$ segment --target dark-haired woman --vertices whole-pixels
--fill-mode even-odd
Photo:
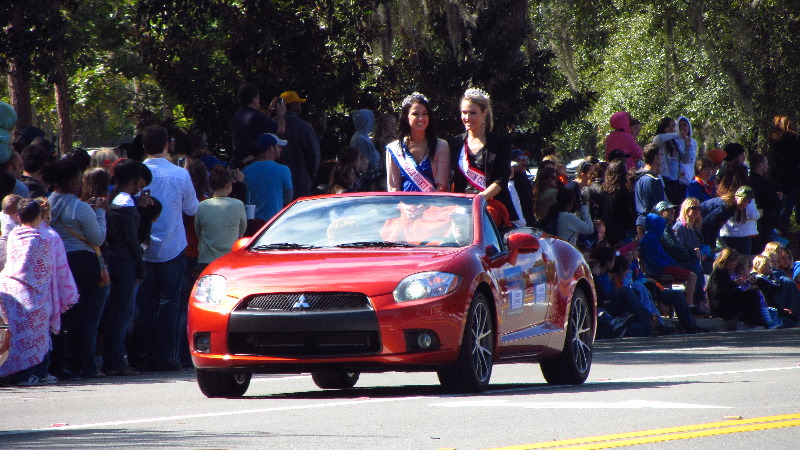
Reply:
[[[81,193],[82,177],[78,167],[68,159],[63,159],[45,168],[44,177],[45,181],[53,185],[55,190],[49,197],[51,205],[51,226],[62,238],[67,254],[67,258],[79,291],[79,303],[64,315],[64,327],[68,332],[70,378],[93,378],[105,376],[98,369],[95,363],[96,343],[97,330],[104,306],[103,288],[99,285],[101,268],[96,250],[104,243],[106,235],[106,212],[109,200],[105,197],[98,199],[94,207],[80,200],[77,195]],[[64,355],[55,355],[57,365]]]
[[[602,190],[607,199],[598,218],[606,225],[606,240],[613,246],[633,237],[635,233],[635,224],[637,215],[634,204],[633,191],[629,183],[627,166],[624,160],[617,159],[609,163],[606,170]]]
[[[451,140],[450,145],[451,164],[454,172],[453,181],[455,192],[475,193],[484,197],[489,204],[490,210],[503,207],[507,210],[510,221],[518,220],[508,189],[508,181],[510,174],[511,150],[510,141],[504,136],[493,132],[493,117],[490,98],[487,93],[479,89],[472,88],[465,91],[460,103],[461,120],[465,127],[465,133]],[[498,213],[493,215],[496,221],[505,215]],[[499,226],[507,225],[497,222]]]
[[[387,186],[389,191],[405,191],[428,192],[449,190],[450,158],[447,142],[437,138],[433,112],[426,97],[416,92],[405,98],[402,105],[398,139],[386,146]]]
[[[105,309],[103,360],[103,372],[109,375],[135,375],[139,373],[128,366],[124,358],[126,333],[132,322],[135,308],[135,286],[144,279],[144,264],[141,244],[138,234],[141,219],[134,196],[146,185],[143,175],[143,163],[125,158],[114,166],[114,176],[117,184],[111,195],[112,200],[108,212],[107,244],[106,249],[109,274],[111,279],[111,289]],[[146,206],[151,198],[144,196],[139,199],[140,206]]]
[[[685,188],[682,190],[679,181],[681,168],[680,161],[680,153],[676,139],[680,139],[680,134],[677,133],[677,125],[676,121],[669,117],[665,117],[657,123],[656,134],[651,142],[660,147],[662,156],[661,177],[665,187],[665,193],[669,201],[674,204],[680,204],[685,195]]]
[[[771,179],[777,191],[783,193],[782,204],[778,219],[778,226],[785,236],[788,230],[791,216],[796,207],[800,185],[800,136],[797,132],[795,125],[788,116],[774,116],[772,129],[768,136],[769,150],[768,154],[771,171]]]
[[[537,173],[532,190],[532,199],[534,214],[537,221],[542,221],[556,201],[556,195],[558,191],[558,180],[555,168],[550,165],[545,167],[540,167]]]
[[[234,242],[243,236],[247,226],[247,222],[244,204],[239,200],[228,197],[232,189],[234,179],[230,173],[220,165],[213,169],[209,178],[209,185],[212,191],[212,197],[200,203],[194,219],[194,226],[199,242],[198,249],[199,253],[196,274],[200,273],[209,263],[229,252]]]

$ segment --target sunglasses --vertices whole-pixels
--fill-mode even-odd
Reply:
[[[692,210],[698,210],[700,209],[699,206],[691,206],[687,209]]]

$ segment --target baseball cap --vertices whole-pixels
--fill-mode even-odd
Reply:
[[[659,213],[665,210],[676,208],[677,208],[677,206],[668,201],[659,201],[661,202],[657,203],[654,209],[657,213]]]
[[[747,186],[742,186],[736,191],[735,196],[738,197],[742,197],[750,199],[753,199],[755,196],[754,192],[751,187]]]
[[[265,133],[260,136],[257,143],[259,149],[264,150],[274,145],[285,146],[289,143],[285,140],[283,140],[274,134],[270,133]]]
[[[284,99],[285,103],[302,103],[307,101],[307,99],[304,99],[299,96],[296,91],[285,91],[279,96]]]

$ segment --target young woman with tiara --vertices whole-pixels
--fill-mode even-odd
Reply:
[[[454,172],[453,183],[455,192],[475,193],[484,197],[488,202],[490,211],[499,226],[509,225],[498,219],[507,216],[512,222],[518,218],[507,187],[510,174],[511,148],[510,142],[506,137],[493,132],[493,117],[489,95],[481,89],[471,88],[466,91],[462,97],[460,105],[461,119],[465,127],[465,133],[453,139],[450,143],[450,154]]]
[[[386,145],[387,186],[389,191],[411,191],[422,192],[445,191],[449,189],[450,163],[449,150],[445,141],[437,138],[433,112],[427,98],[418,92],[414,92],[403,100],[398,128],[398,139]]]

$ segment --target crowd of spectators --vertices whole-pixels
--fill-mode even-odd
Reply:
[[[228,164],[210,153],[201,134],[184,135],[156,124],[139,128],[132,143],[89,153],[79,147],[59,156],[41,131],[30,126],[11,139],[16,115],[9,105],[0,102],[0,195],[2,202],[0,245],[0,303],[13,326],[11,357],[0,368],[2,383],[26,385],[139,374],[143,371],[174,371],[191,365],[185,330],[188,296],[195,279],[210,262],[226,253],[235,241],[265,223],[293,199],[309,195],[365,191],[450,191],[480,194],[500,228],[535,227],[562,238],[581,250],[592,268],[599,300],[599,337],[641,336],[703,332],[694,317],[713,315],[724,319],[727,328],[796,326],[800,317],[799,270],[786,246],[790,220],[800,193],[800,139],[788,117],[776,117],[768,154],[750,153],[736,142],[701,153],[687,117],[661,119],[653,140],[642,148],[637,140],[642,124],[623,111],[611,116],[604,161],[588,156],[577,167],[573,180],[560,160],[552,155],[540,160],[535,178],[528,177],[529,156],[494,129],[490,95],[479,89],[468,89],[459,102],[464,134],[446,139],[437,134],[434,108],[423,94],[413,93],[401,102],[399,118],[387,112],[376,119],[371,109],[352,112],[355,134],[333,160],[321,161],[318,135],[301,116],[304,99],[294,91],[286,91],[263,110],[258,87],[245,83],[238,92],[240,107],[231,120],[233,144]],[[663,313],[677,314],[678,330],[664,323]]]

